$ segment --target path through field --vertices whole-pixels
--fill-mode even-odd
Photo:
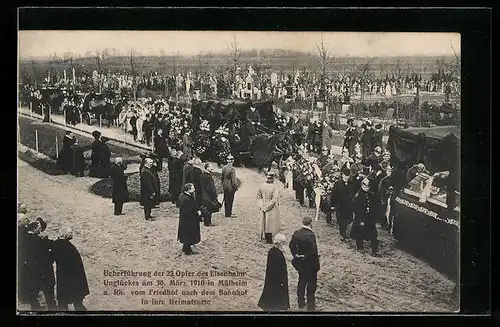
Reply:
[[[253,170],[242,168],[237,170],[237,175],[244,183],[236,195],[234,211],[238,218],[225,218],[220,213],[215,215],[213,220],[216,226],[207,228],[202,225],[202,241],[197,247],[199,254],[192,256],[184,256],[181,251],[181,244],[176,241],[178,209],[170,203],[163,203],[152,213],[158,221],[146,222],[138,203],[125,203],[123,216],[114,216],[111,201],[89,193],[88,189],[98,179],[86,177],[78,179],[68,175],[49,176],[19,160],[19,201],[26,203],[32,216],[40,215],[48,219],[48,237],[55,237],[55,232],[63,225],[70,225],[74,231],[73,243],[79,250],[84,261],[91,294],[83,301],[89,310],[222,310],[226,311],[243,310],[259,310],[256,304],[262,290],[268,246],[260,241],[258,233],[260,216],[256,203],[256,188],[265,178]],[[397,249],[385,232],[380,231],[382,257],[375,258],[357,253],[354,249],[354,245],[341,243],[336,229],[326,225],[323,218],[312,227],[316,232],[322,268],[318,276],[317,306],[320,311],[422,311],[433,312],[457,310],[458,306],[451,298],[454,283],[421,261]],[[239,279],[246,282],[247,296],[218,295],[211,297],[211,304],[202,307],[161,305],[141,305],[141,297],[149,300],[152,296],[133,296],[130,291],[136,289],[147,289],[152,287],[122,287],[125,295],[112,295],[113,287],[104,287],[104,280],[115,280],[120,278],[102,276],[105,269],[144,271],[167,270],[191,271],[210,270],[246,272],[246,276]],[[313,215],[312,209],[302,207],[293,199],[293,195],[283,188],[281,211],[284,233],[289,239],[294,230],[300,227],[303,215]],[[291,310],[298,310],[296,302],[296,290],[297,274],[288,262]],[[195,287],[177,287],[179,296],[181,289],[191,289]],[[141,281],[140,277],[131,277],[127,279]],[[186,296],[187,300],[201,296]],[[217,290],[216,285],[205,289]],[[290,259],[290,254],[287,248],[285,254]],[[111,295],[102,295],[107,290]]]

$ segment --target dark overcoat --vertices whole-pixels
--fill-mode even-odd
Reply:
[[[346,184],[343,180],[338,180],[335,184],[332,191],[330,202],[331,206],[335,207],[336,212],[338,220],[343,220],[347,222],[351,222],[353,218],[353,190],[354,186],[352,180],[348,180]]]
[[[215,185],[213,178],[211,174],[207,172],[203,172],[200,179],[201,181],[201,205],[207,209],[212,210],[216,205],[217,197],[217,193]]]
[[[140,204],[146,207],[150,207],[154,206],[155,202],[155,197],[152,195],[155,194],[156,189],[155,182],[155,176],[149,168],[144,167],[141,172],[140,179]]]
[[[197,204],[195,198],[185,193],[182,193],[179,198],[179,204],[180,212],[178,230],[178,240],[182,243],[186,245],[191,245],[199,243],[201,239],[200,228],[200,217],[197,213],[200,209]]]
[[[62,302],[73,303],[82,299],[89,294],[89,289],[86,275],[81,256],[80,254],[73,244],[68,240],[59,239],[52,242],[51,248],[52,248],[53,257],[56,263],[57,287],[56,289],[58,301]]]
[[[373,193],[361,190],[354,196],[354,219],[353,226],[351,232],[351,238],[356,239],[372,240],[377,238],[378,235],[376,227],[376,223],[375,216],[376,212],[375,199]],[[364,224],[363,226],[359,226],[362,221]]]
[[[126,165],[122,164],[117,164],[115,163],[111,165],[110,172],[111,177],[113,182],[112,197],[112,203],[124,203],[129,201],[129,194],[127,184],[127,177],[124,172],[126,169]]]
[[[54,273],[52,264],[53,262],[52,254],[50,250],[50,245],[51,241],[47,239],[43,239],[38,235],[26,233],[24,239],[24,246],[25,248],[22,256],[24,260],[21,274],[20,283],[22,283],[23,294],[37,294],[38,290],[41,290],[54,287],[55,283]]]
[[[316,272],[320,270],[320,264],[316,238],[312,230],[304,227],[294,232],[294,233],[289,244],[290,251],[294,257],[297,255],[302,255],[303,259],[295,260],[294,267],[300,272]]]
[[[101,157],[103,143],[102,142],[98,140],[94,140],[91,145],[91,164],[89,170],[89,176],[92,177],[98,177],[99,169],[99,165]]]
[[[268,252],[267,261],[265,280],[263,291],[258,303],[258,306],[265,311],[276,311],[289,310],[290,308],[287,268],[286,261],[282,251],[276,247],[272,247]]]
[[[73,144],[71,147],[72,155],[72,174],[78,176],[79,174],[84,172],[85,168],[84,148],[81,146],[77,144]]]
[[[98,170],[98,177],[102,178],[106,178],[109,177],[110,171],[109,173],[110,165],[111,152],[107,144],[103,143],[100,155],[100,158]]]
[[[182,171],[184,164],[184,160],[183,160],[179,158],[173,158],[172,161],[172,173],[171,171],[172,179],[172,183],[171,192],[173,199],[177,201],[181,191],[182,187]]]

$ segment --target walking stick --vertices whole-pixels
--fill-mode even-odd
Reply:
[[[59,155],[58,152],[59,154],[58,147],[58,137],[56,133],[55,137],[55,141],[56,155],[57,160]]]

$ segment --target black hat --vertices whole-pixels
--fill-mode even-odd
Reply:
[[[36,220],[36,222],[39,222],[41,226],[43,232],[46,229],[47,225],[47,223],[42,219],[44,218],[38,217]]]
[[[101,136],[101,132],[100,132],[96,130],[92,132],[92,136],[95,138],[99,138]]]

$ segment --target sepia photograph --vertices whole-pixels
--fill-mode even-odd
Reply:
[[[448,313],[460,311],[460,256],[461,35],[457,33],[416,32],[246,31],[178,30],[18,30],[17,197],[17,313],[83,311],[208,312],[313,312]]]

